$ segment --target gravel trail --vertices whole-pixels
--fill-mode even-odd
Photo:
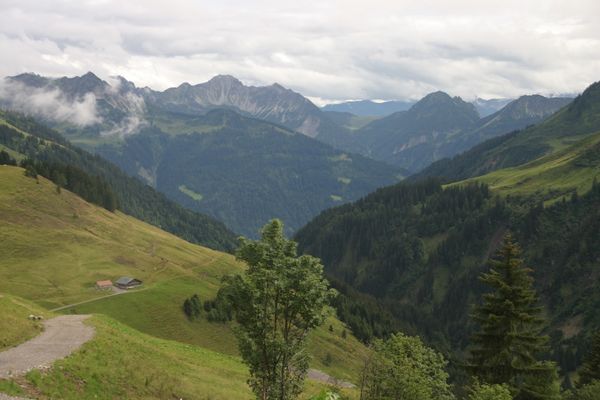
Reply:
[[[94,328],[83,323],[89,316],[85,315],[63,315],[44,322],[45,330],[38,336],[20,345],[0,353],[0,378],[7,378],[24,374],[32,369],[47,368],[55,361],[69,355],[94,336]]]
[[[309,369],[307,375],[308,378],[312,380],[324,383],[329,384],[343,388],[355,388],[356,386],[351,383],[346,381],[340,380],[329,375],[322,371],[314,369]]]

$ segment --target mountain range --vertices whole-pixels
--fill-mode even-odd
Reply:
[[[417,172],[437,160],[458,154],[487,139],[540,122],[570,102],[570,98],[548,98],[538,95],[521,97],[509,103],[498,111],[484,118],[480,117],[474,105],[464,101],[459,97],[452,97],[443,92],[436,92],[428,95],[406,111],[398,112],[371,122],[353,132],[345,146],[348,151],[353,151],[384,162],[404,168],[413,173]]]
[[[321,109],[327,112],[338,112],[349,113],[358,116],[367,116],[382,117],[400,111],[408,110],[414,103],[413,101],[393,101],[375,102],[371,100],[357,100],[355,101],[351,101],[325,105]]]
[[[474,105],[442,92],[431,93],[405,110],[378,119],[333,111],[323,111],[301,95],[278,84],[260,87],[247,86],[233,76],[219,75],[204,83],[193,85],[187,83],[162,91],[139,87],[121,76],[105,81],[90,72],[80,77],[48,78],[33,74],[23,74],[5,79],[0,87],[0,107],[18,110],[40,118],[61,132],[75,144],[100,154],[184,206],[220,219],[236,232],[251,236],[272,216],[283,218],[290,233],[300,227],[321,211],[337,204],[355,200],[380,187],[419,171],[438,160],[456,155],[489,138],[542,121],[570,100],[525,95],[485,118],[480,117]]]
[[[558,362],[564,375],[576,372],[593,330],[599,329],[597,278],[600,207],[600,83],[593,84],[575,99],[522,96],[482,119],[474,105],[442,92],[433,92],[406,110],[369,121],[351,114],[317,109],[316,114],[336,130],[298,132],[304,124],[301,96],[279,87],[251,88],[226,75],[197,86],[185,85],[159,93],[119,78],[107,83],[90,73],[81,77],[52,79],[26,74],[6,80],[2,87],[2,105],[39,116],[80,146],[94,150],[94,156],[70,144],[59,133],[21,115],[4,111],[0,116],[0,149],[45,172],[58,188],[42,178],[39,185],[16,167],[2,167],[8,193],[53,202],[48,210],[60,210],[61,227],[77,230],[75,246],[90,240],[100,246],[89,223],[91,216],[101,213],[106,232],[114,232],[114,220],[122,238],[124,225],[147,231],[117,212],[99,210],[78,215],[71,189],[85,195],[94,190],[113,191],[120,206],[116,208],[193,241],[230,252],[234,245],[233,233],[214,218],[236,232],[252,237],[264,221],[277,216],[287,221],[302,251],[322,258],[331,282],[341,293],[334,304],[338,314],[358,338],[366,342],[398,330],[419,335],[448,354],[458,356],[467,348],[473,328],[468,313],[484,291],[478,278],[506,232],[511,231],[522,246],[524,260],[531,268],[547,319],[552,348],[546,356]],[[183,295],[221,267],[235,269],[229,256],[208,253],[207,262],[214,270],[199,269],[178,250],[187,246],[177,242],[160,261],[154,259],[157,249],[152,240],[135,239],[138,258],[158,263],[139,267],[153,286],[140,294],[79,306],[86,312],[105,313],[139,330],[188,343],[205,339],[175,311]],[[110,254],[112,262],[101,258],[101,265],[117,266],[118,271],[134,272],[137,264],[121,254]],[[61,171],[77,174],[92,187],[68,187],[60,198]],[[68,288],[74,301],[89,297],[85,281]],[[67,303],[58,285],[48,279],[43,285],[52,285],[55,304]],[[10,197],[3,209],[7,216],[17,203],[30,213],[34,210]],[[176,329],[157,327],[152,315],[174,322]],[[216,337],[229,331],[200,325]],[[53,252],[53,269],[67,255]],[[339,343],[333,323],[326,337]],[[150,315],[134,316],[139,307],[153,310]],[[32,239],[46,245],[37,226]],[[388,162],[394,166],[353,153],[349,149]],[[409,173],[398,166],[419,172],[396,184]],[[102,157],[109,159],[138,180],[128,176]],[[11,248],[26,235],[12,236]],[[27,220],[40,222],[48,211]],[[216,284],[201,293],[214,295]],[[298,114],[282,112],[287,106]]]

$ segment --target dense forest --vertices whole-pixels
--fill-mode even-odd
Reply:
[[[107,184],[115,198],[115,206],[121,211],[179,236],[194,243],[198,243],[218,250],[231,251],[236,245],[236,236],[221,223],[209,217],[186,209],[169,200],[163,195],[136,179],[128,176],[117,167],[98,156],[92,155],[72,145],[55,131],[28,118],[14,113],[3,112],[0,116],[11,125],[0,124],[0,144],[22,155],[40,169],[39,173],[54,181],[59,176],[67,177],[67,168],[70,168],[69,176],[72,180],[67,180],[68,189],[87,185],[89,181],[95,181],[97,188]],[[88,189],[78,189],[81,196]],[[60,174],[53,174],[51,170],[60,171]]]
[[[477,184],[443,189],[437,180],[429,180],[413,184],[400,184],[380,190],[355,203],[324,212],[296,235],[302,251],[321,257],[326,267],[326,272],[341,289],[341,296],[336,305],[340,316],[356,329],[357,335],[364,340],[383,335],[400,328],[408,333],[419,333],[445,351],[466,349],[473,327],[468,317],[472,306],[482,293],[482,286],[477,277],[487,268],[486,261],[506,231],[512,231],[523,247],[525,263],[533,269],[536,286],[549,315],[550,325],[547,329],[552,338],[553,358],[559,362],[563,372],[573,371],[581,362],[582,352],[592,329],[600,327],[600,320],[596,312],[600,304],[600,299],[595,291],[594,264],[600,260],[600,247],[594,244],[600,240],[600,184],[594,182],[592,190],[581,196],[576,195],[545,207],[541,204],[531,205],[523,198],[500,198],[493,195],[486,186]],[[363,296],[360,305],[355,302]]]

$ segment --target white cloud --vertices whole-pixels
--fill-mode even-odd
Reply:
[[[80,98],[70,100],[65,97],[59,89],[34,88],[25,86],[18,82],[13,82],[6,80],[0,80],[0,104],[9,109],[21,111],[25,111],[31,115],[58,122],[66,122],[81,127],[90,125],[101,122],[101,118],[98,115],[96,107],[96,98],[93,93],[89,93]]]
[[[600,13],[600,3],[595,0],[577,0],[567,3],[557,0],[483,2],[474,0],[372,1],[368,2],[349,0],[292,2],[268,0],[249,1],[148,0],[122,1],[108,0],[68,1],[0,0],[0,52],[5,55],[0,70],[2,76],[31,71],[55,76],[80,74],[90,70],[105,78],[111,75],[122,75],[139,85],[162,89],[187,81],[193,83],[205,81],[217,74],[233,74],[249,85],[277,82],[314,98],[336,99],[363,98],[393,99],[418,98],[431,91],[440,89],[466,98],[483,97],[510,97],[532,92],[551,93],[578,92],[600,77],[600,27],[595,20]]]

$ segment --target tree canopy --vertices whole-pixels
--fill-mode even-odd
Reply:
[[[298,256],[295,242],[285,238],[282,221],[272,220],[263,228],[260,241],[241,239],[242,243],[237,252],[238,259],[245,262],[248,268],[244,274],[226,277],[223,290],[231,302],[238,327],[236,332],[243,361],[248,365],[250,372],[249,384],[259,400],[284,400],[296,398],[300,394],[308,366],[308,356],[305,350],[306,340],[310,331],[320,325],[325,318],[326,307],[334,293],[328,287],[328,282],[323,277],[323,267],[318,259],[308,255]]]

